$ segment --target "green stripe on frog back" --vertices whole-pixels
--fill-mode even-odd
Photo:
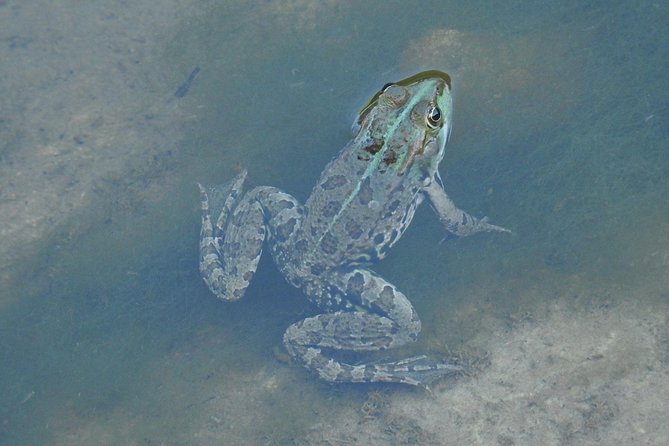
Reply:
[[[345,200],[338,212],[332,219],[325,230],[319,238],[318,243],[321,243],[326,234],[331,231],[332,227],[336,224],[343,212],[357,196],[359,194],[362,183],[376,172],[384,154],[388,151],[389,147],[387,142],[395,140],[395,134],[398,130],[400,123],[404,122],[411,113],[415,105],[426,97],[427,97],[431,89],[434,89],[434,84],[429,82],[421,82],[414,88],[419,87],[413,93],[409,101],[402,106],[403,110],[390,127],[386,130],[386,134],[383,140],[383,147],[371,159],[365,171],[362,176],[357,182],[353,190]],[[396,166],[401,166],[408,153],[408,146],[393,165]],[[371,111],[376,113],[376,110]]]

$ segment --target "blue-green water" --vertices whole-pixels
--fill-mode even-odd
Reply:
[[[285,284],[269,259],[264,259],[244,301],[231,305],[214,300],[197,272],[198,197],[194,182],[221,183],[233,176],[236,164],[247,168],[254,183],[278,186],[304,201],[326,162],[347,142],[355,112],[380,85],[426,68],[447,70],[454,77],[455,115],[453,134],[441,171],[448,192],[460,207],[515,231],[512,237],[487,234],[438,244],[444,233],[427,205],[422,208],[409,231],[377,270],[406,292],[422,316],[424,331],[411,353],[465,349],[486,315],[502,320],[565,294],[574,280],[633,289],[652,282],[649,300],[665,305],[669,299],[666,283],[669,224],[669,6],[661,2],[409,2],[268,2],[211,4],[183,20],[156,51],[163,65],[176,70],[174,90],[195,65],[202,69],[180,105],[194,110],[174,164],[154,174],[172,178],[158,198],[138,206],[102,202],[85,215],[95,223],[83,233],[64,226],[45,245],[17,289],[5,290],[16,303],[0,308],[0,444],[240,444],[305,444],[309,428],[348,408],[364,404],[368,386],[328,386],[274,355],[286,326],[314,311],[298,291]],[[472,299],[472,289],[485,306],[464,320],[452,316]],[[589,303],[611,304],[608,296],[589,295]],[[108,218],[98,222],[97,206]],[[529,288],[544,290],[527,298]]]

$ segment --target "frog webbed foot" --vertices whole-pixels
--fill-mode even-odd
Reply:
[[[477,227],[477,232],[501,232],[510,234],[514,233],[510,230],[500,226],[489,223],[489,218],[486,216],[478,220],[476,227]]]
[[[443,188],[443,184],[437,172],[433,180],[424,187],[424,191],[429,198],[432,207],[447,231],[452,234],[459,237],[472,235],[481,232],[494,232],[513,233],[505,228],[489,223],[487,217],[477,218],[458,208],[448,196]]]

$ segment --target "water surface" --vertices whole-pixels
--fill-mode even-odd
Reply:
[[[537,333],[553,333],[556,313],[568,321],[595,309],[635,307],[640,315],[666,312],[669,296],[666,272],[669,267],[669,87],[665,69],[669,54],[669,8],[661,2],[449,2],[326,2],[307,1],[229,2],[194,8],[163,33],[159,44],[136,62],[158,66],[151,103],[128,103],[128,115],[151,121],[179,117],[179,136],[170,162],[146,163],[128,154],[127,170],[91,190],[96,198],[43,239],[13,288],[2,290],[11,304],[0,306],[0,444],[320,444],[341,439],[353,444],[365,433],[378,432],[378,442],[439,443],[440,429],[398,415],[429,396],[405,388],[378,386],[328,386],[280,358],[282,333],[288,325],[315,311],[298,291],[286,285],[268,258],[263,260],[245,299],[232,305],[214,300],[197,273],[198,197],[195,182],[224,183],[240,165],[249,170],[252,183],[278,186],[304,201],[326,162],[348,141],[355,111],[383,84],[424,69],[448,70],[454,80],[454,132],[441,170],[447,191],[462,209],[514,230],[513,236],[485,234],[438,244],[445,234],[427,205],[420,210],[411,228],[377,270],[407,293],[423,319],[424,333],[409,353],[490,350],[484,339],[513,338],[518,321],[537,323]],[[535,419],[555,423],[544,430],[560,444],[589,444],[604,437],[625,442],[614,426],[634,416],[601,389],[615,389],[629,370],[598,371],[603,386],[594,389],[585,385],[574,400],[611,409],[597,418],[576,409],[568,414],[546,411]],[[657,338],[647,356],[659,370],[668,364],[666,322],[653,322]],[[533,437],[522,437],[519,421],[506,420],[504,436],[487,432],[501,444],[531,444]],[[666,427],[650,425],[658,430],[639,435],[653,445],[667,434]],[[183,95],[172,97],[195,67],[202,69]],[[533,361],[549,368],[552,358],[524,357],[529,382]],[[570,330],[612,320],[593,316]],[[381,392],[383,404],[370,412],[370,399]],[[464,384],[458,381],[438,390],[442,396]],[[568,312],[551,312],[551,305],[569,303]],[[163,143],[147,132],[146,147]],[[492,350],[493,369],[503,351]],[[49,95],[49,85],[29,95]],[[651,393],[636,398],[653,405]],[[72,182],[85,173],[73,171]],[[13,117],[21,110],[2,110]]]

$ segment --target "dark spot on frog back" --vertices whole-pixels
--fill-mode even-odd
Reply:
[[[368,176],[361,184],[358,196],[360,204],[364,206],[367,206],[373,198],[373,190],[370,184],[370,179]]]
[[[369,161],[373,155],[377,154],[383,147],[384,143],[383,139],[375,138],[369,138],[363,142],[358,153],[357,158],[362,161]]]
[[[329,201],[324,207],[322,211],[322,215],[327,218],[329,218],[335,216],[338,212],[341,207],[341,203],[338,201]]]
[[[383,161],[386,166],[389,166],[395,163],[396,163],[397,159],[398,159],[397,154],[394,149],[388,149],[383,156]]]
[[[346,232],[351,239],[356,240],[360,238],[363,232],[360,224],[354,219],[351,219],[346,222],[345,227]]]
[[[362,146],[362,150],[368,153],[373,155],[379,152],[383,146],[384,142],[382,139],[376,138],[369,138],[364,142]]]
[[[333,175],[323,182],[320,186],[323,190],[332,190],[340,187],[346,184],[347,180],[346,176],[342,175]]]
[[[336,238],[328,231],[323,237],[320,244],[321,249],[324,253],[329,255],[334,254],[337,250],[338,242]]]

